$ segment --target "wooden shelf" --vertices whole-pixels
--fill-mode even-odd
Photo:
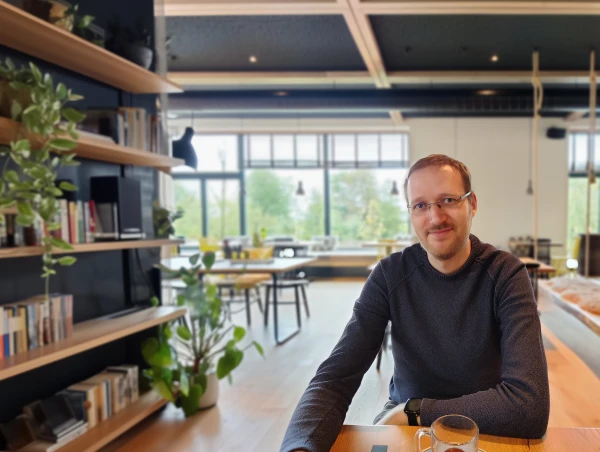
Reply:
[[[74,250],[66,250],[55,248],[52,254],[72,254],[92,252],[111,251],[118,250],[137,249],[176,245],[184,242],[180,240],[156,239],[151,240],[137,240],[123,241],[101,242],[72,245]],[[0,259],[34,256],[42,255],[42,247],[25,247],[4,248],[0,249]]]
[[[58,450],[61,452],[95,452],[109,443],[161,408],[168,402],[152,390],[140,396],[139,400],[128,406],[123,410],[117,413],[106,420],[99,423],[83,435],[77,438]]]
[[[111,86],[133,93],[174,93],[184,91],[181,86],[141,67],[94,44],[88,42],[68,32],[7,3],[0,1],[0,44],[89,77]]]
[[[78,143],[77,147],[73,152],[80,157],[96,160],[127,165],[147,166],[157,168],[163,171],[170,172],[169,168],[185,164],[183,160],[115,144],[112,141],[101,138],[97,138],[88,134],[81,134]],[[41,147],[41,141],[37,136],[30,134],[26,134],[24,129],[19,123],[7,118],[0,117],[0,144],[7,144],[24,136],[28,137],[34,147]],[[0,15],[3,3],[0,1]]]
[[[186,313],[186,308],[168,307],[157,307],[114,318],[107,317],[74,324],[72,337],[43,347],[14,355],[0,361],[0,381],[100,346],[158,325],[182,316]]]

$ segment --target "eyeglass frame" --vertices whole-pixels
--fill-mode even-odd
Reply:
[[[472,191],[470,191],[465,194],[456,198],[446,197],[443,198],[437,201],[428,203],[422,203],[426,205],[427,209],[422,211],[426,212],[424,211],[429,211],[431,206],[435,204],[437,204],[440,209],[443,209],[441,202],[444,199],[448,199],[448,198],[452,199],[456,201],[457,205],[472,194]],[[410,214],[414,214],[413,213],[418,211],[413,210],[414,205],[420,204],[423,202],[419,202],[413,205],[407,204],[407,208]]]

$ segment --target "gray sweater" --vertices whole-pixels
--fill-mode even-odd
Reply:
[[[440,416],[453,413],[468,416],[476,422],[482,433],[511,437],[538,438],[545,434],[549,416],[549,388],[547,367],[534,295],[525,266],[515,257],[480,241],[471,234],[472,253],[461,269],[452,275],[444,275],[432,267],[423,248],[417,244],[384,259],[374,269],[354,306],[352,316],[333,352],[321,365],[298,404],[285,435],[281,450],[329,451],[341,428],[349,406],[365,374],[379,351],[387,324],[390,319],[394,373],[390,383],[390,401],[401,403],[412,397],[422,398],[421,425],[429,425]]]

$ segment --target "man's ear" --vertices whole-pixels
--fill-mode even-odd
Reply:
[[[475,193],[474,192],[469,196],[471,197],[472,211],[472,217],[474,217],[476,213],[477,209],[477,197]]]

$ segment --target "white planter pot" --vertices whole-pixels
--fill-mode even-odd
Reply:
[[[202,409],[213,407],[217,402],[219,394],[219,381],[215,373],[207,374],[207,387],[205,392],[202,396],[199,402],[199,408]]]

